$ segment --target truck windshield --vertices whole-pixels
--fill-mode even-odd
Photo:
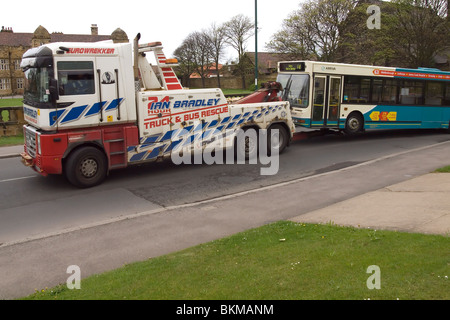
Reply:
[[[276,81],[281,83],[283,90],[279,92],[279,95],[283,101],[288,101],[292,107],[303,108],[308,107],[309,103],[309,83],[310,78],[308,74],[279,74]]]
[[[50,106],[49,78],[49,72],[48,68],[41,67],[39,68],[29,68],[24,71],[25,75],[24,98],[24,102],[29,105],[39,107],[43,107]]]

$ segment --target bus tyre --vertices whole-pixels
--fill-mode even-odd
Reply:
[[[348,116],[345,127],[345,132],[349,135],[355,135],[363,131],[364,127],[364,120],[361,114],[357,113],[352,113]]]
[[[69,182],[77,187],[84,188],[92,187],[101,183],[106,178],[107,172],[107,161],[103,153],[98,149],[94,147],[83,147],[71,153],[65,164],[65,174]]]
[[[278,154],[281,154],[284,150],[288,144],[288,138],[289,140],[288,134],[283,126],[279,124],[274,124],[269,128],[268,133],[267,146],[268,154],[270,154],[271,150],[278,150]]]

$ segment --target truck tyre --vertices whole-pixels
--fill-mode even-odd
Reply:
[[[289,138],[288,134],[283,126],[279,124],[274,124],[268,129],[268,133],[267,146],[268,153],[269,155],[272,149],[272,148],[278,150],[278,154],[281,154],[284,150],[288,144],[288,140]]]
[[[104,154],[98,149],[94,147],[83,147],[70,154],[65,164],[65,174],[70,183],[78,187],[83,188],[92,187],[101,183],[106,178],[107,172],[107,161]]]
[[[364,127],[364,120],[361,114],[357,113],[351,113],[346,120],[345,131],[348,135],[355,135],[363,131]]]
[[[239,130],[238,134],[235,140],[234,148],[235,150],[235,154],[238,160],[243,160],[256,159],[258,152],[258,140],[259,142],[258,131],[255,129],[250,127]],[[244,145],[239,145],[239,142],[243,142],[241,141],[244,140]],[[256,134],[249,131],[250,130],[255,130]]]

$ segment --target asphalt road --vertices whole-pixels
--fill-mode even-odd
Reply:
[[[204,164],[182,165],[175,165],[170,161],[141,165],[112,172],[105,183],[97,187],[88,189],[78,189],[73,187],[61,176],[42,177],[20,163],[18,158],[0,159],[0,244],[12,243],[91,225],[105,223],[112,219],[173,206],[187,204],[254,189],[342,168],[385,156],[449,140],[450,135],[441,131],[378,131],[355,137],[332,135],[322,136],[300,141],[294,141],[280,157],[278,173],[274,175],[260,175],[261,166],[267,168],[270,164],[264,165],[222,164],[208,165]]]
[[[68,279],[67,266],[79,265],[83,277],[120,267],[127,263],[144,260],[275,221],[289,219],[431,171],[440,166],[448,165],[450,150],[450,134],[439,131],[390,131],[370,133],[359,137],[326,136],[295,142],[280,158],[279,174],[261,177],[258,165],[188,165],[176,166],[169,162],[130,168],[112,173],[106,182],[98,187],[82,190],[73,188],[61,177],[42,178],[21,165],[17,158],[0,159],[0,295],[0,299],[10,299],[31,294],[36,289],[54,286]]]

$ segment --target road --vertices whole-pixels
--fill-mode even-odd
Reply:
[[[90,189],[75,189],[61,176],[52,176],[44,178],[22,165],[18,158],[0,159],[0,243],[7,244],[40,237],[60,232],[108,222],[121,217],[138,214],[142,212],[191,203],[237,193],[338,169],[401,152],[450,140],[450,135],[442,131],[380,131],[370,132],[358,137],[350,137],[338,135],[328,135],[295,142],[280,156],[278,173],[274,175],[260,175],[260,169],[269,165],[211,164],[175,165],[170,161],[142,165],[112,172],[104,184]]]
[[[176,166],[168,162],[132,168],[112,173],[106,182],[98,187],[82,190],[73,188],[61,177],[42,178],[21,165],[17,158],[0,160],[0,243],[0,299],[10,299],[31,294],[36,289],[55,286],[68,280],[67,267],[73,265],[79,266],[84,277],[120,267],[126,264],[169,253],[275,221],[290,219],[353,197],[427,173],[438,167],[448,165],[450,150],[450,135],[439,131],[372,132],[360,137],[325,136],[296,142],[280,157],[280,171],[274,176],[261,176],[257,165],[188,165]]]

